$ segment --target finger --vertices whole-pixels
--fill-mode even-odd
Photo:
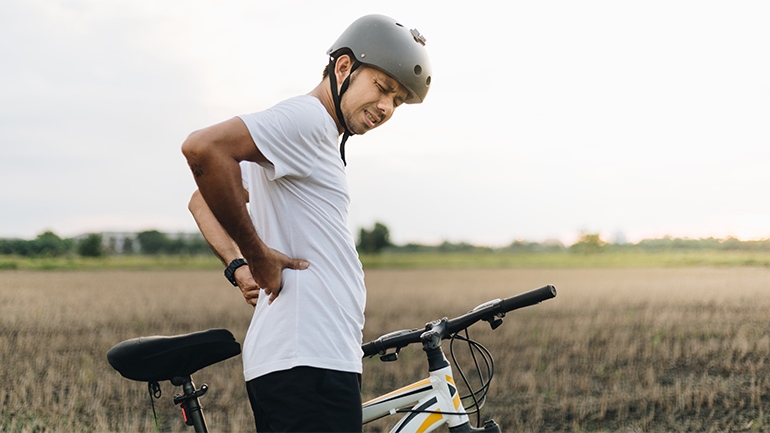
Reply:
[[[251,305],[256,305],[259,295],[259,289],[252,289],[250,290],[244,290],[242,291],[242,295],[245,301]]]
[[[268,300],[268,305],[272,304],[272,303],[280,294],[283,288],[283,281],[281,281],[281,282],[278,289],[276,290],[271,291],[270,296]]]
[[[256,305],[256,304],[260,295],[260,290],[258,286],[252,280],[248,286],[241,287],[242,295],[248,304]]]
[[[286,267],[290,269],[300,270],[304,270],[308,268],[310,263],[305,260],[299,259],[291,259],[287,265]]]
[[[280,292],[276,291],[271,294],[269,299],[268,300],[268,305],[272,304],[273,301],[278,297],[279,293]]]
[[[245,292],[244,291],[243,295],[246,300],[250,302],[250,301],[254,301],[255,302],[255,304],[259,297],[259,289],[251,291]]]

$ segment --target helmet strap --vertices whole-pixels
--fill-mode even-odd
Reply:
[[[327,67],[328,75],[330,79],[332,97],[334,104],[337,118],[344,131],[340,146],[340,154],[344,164],[346,167],[345,150],[345,143],[350,136],[354,135],[348,128],[341,110],[341,99],[343,94],[345,93],[349,86],[352,73],[362,64],[356,60],[352,54],[349,55],[353,61],[350,72],[343,82],[338,92],[337,87],[337,83],[335,71],[336,64],[338,57],[332,57]]]

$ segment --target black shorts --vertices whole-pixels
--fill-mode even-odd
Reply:
[[[256,428],[259,433],[272,432],[362,432],[361,379],[360,374],[307,367],[297,367],[289,370],[274,372],[247,382],[247,390],[255,418]]]

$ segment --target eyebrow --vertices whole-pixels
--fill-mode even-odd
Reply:
[[[404,86],[399,83],[396,79],[391,77],[387,74],[380,72],[380,75],[378,77],[387,87],[386,91],[397,93],[396,97],[398,97],[404,101],[409,97],[410,93],[408,89]]]

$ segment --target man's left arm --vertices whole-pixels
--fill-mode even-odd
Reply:
[[[211,211],[199,191],[195,190],[191,198],[188,207],[201,233],[214,252],[226,266],[234,260],[244,257],[234,240],[230,237]],[[240,266],[235,271],[233,275],[247,303],[253,306],[257,303],[260,292],[259,288],[252,275],[248,266]],[[244,194],[248,193],[244,189]]]

